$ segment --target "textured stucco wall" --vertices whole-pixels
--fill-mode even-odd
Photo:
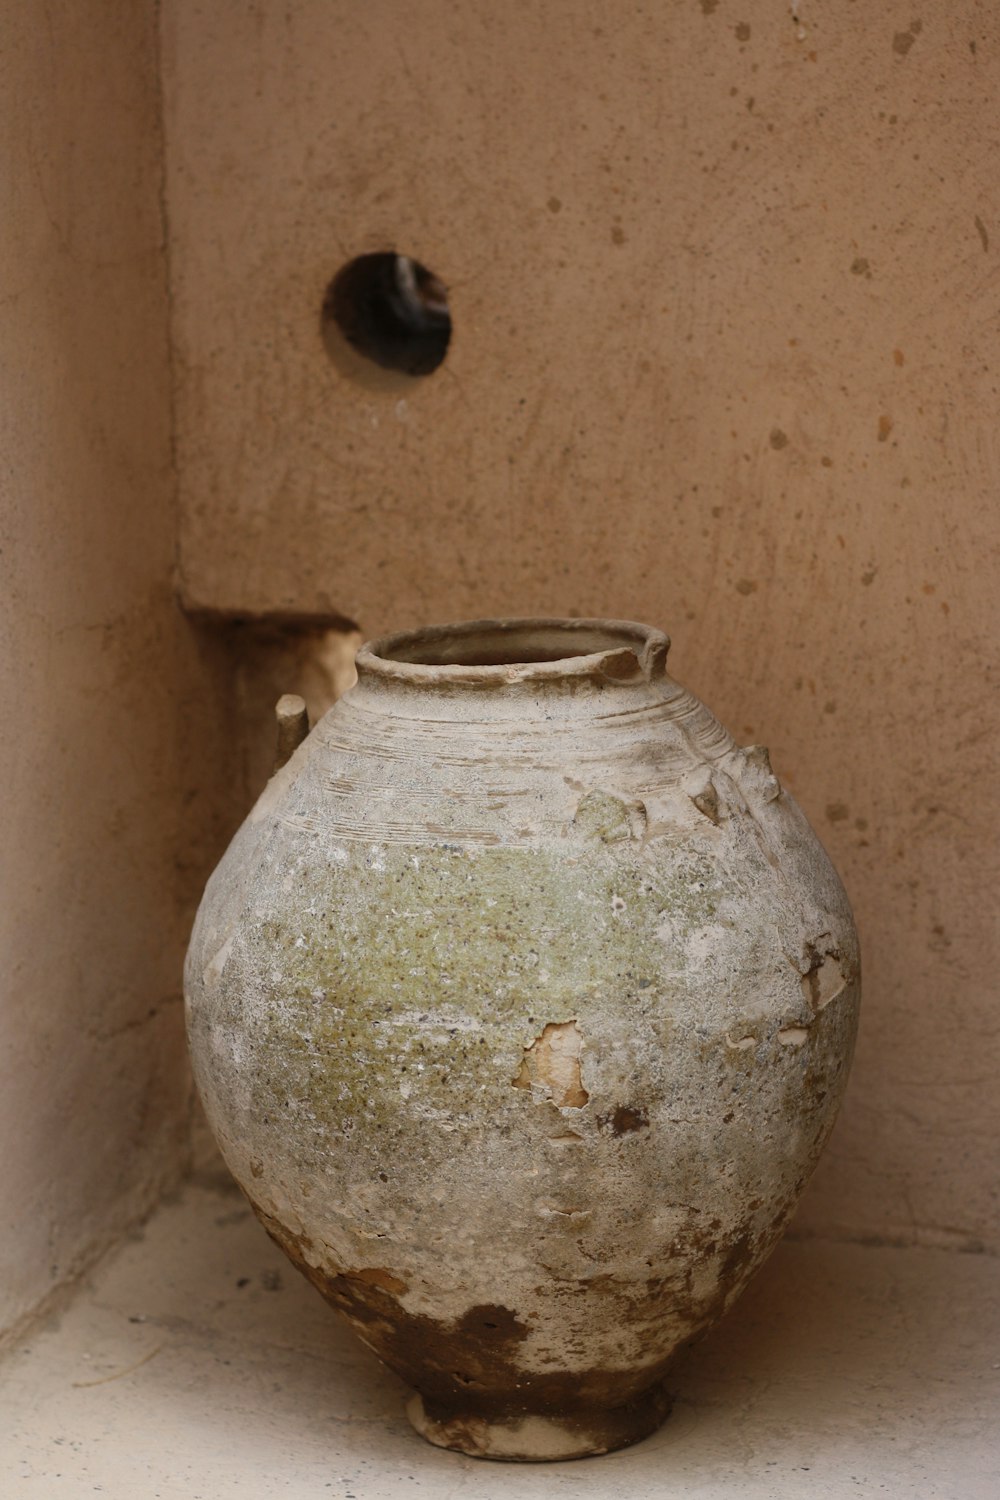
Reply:
[[[745,741],[761,738],[837,860],[856,908],[865,954],[867,1009],[846,1112],[799,1221],[806,1230],[963,1244],[1000,1240],[995,1158],[998,1126],[996,698],[988,684],[996,659],[997,338],[1000,307],[1000,16],[986,0],[895,0],[868,6],[845,0],[694,0],[619,8],[567,0],[544,5],[305,1],[290,8],[169,0],[164,9],[164,72],[173,266],[184,590],[192,605],[226,610],[336,610],[366,631],[436,619],[543,610],[649,619],[674,634],[673,670]],[[392,246],[419,257],[449,284],[456,331],[444,367],[422,383],[330,364],[318,336],[319,307],[328,278],[349,255]]]
[[[161,171],[152,7],[88,0],[74,5],[3,4],[4,86],[0,96],[4,208],[0,221],[0,297],[3,303],[0,417],[0,769],[4,808],[0,887],[0,1332],[14,1324],[138,1216],[177,1175],[187,1154],[188,1079],[178,990],[191,896],[219,834],[214,669],[171,596],[176,517],[170,463],[166,276],[159,199]]]

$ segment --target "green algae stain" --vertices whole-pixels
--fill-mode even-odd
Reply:
[[[298,865],[294,880],[269,877],[270,908],[240,932],[238,957],[224,1010],[238,1007],[239,976],[254,975],[268,997],[252,1029],[263,1107],[270,1115],[290,1111],[309,1123],[318,1149],[331,1128],[348,1136],[362,1124],[393,1133],[446,1119],[453,1127],[509,1128],[525,1104],[510,1084],[525,1050],[548,1023],[576,1019],[594,1058],[635,1029],[665,1037],[681,980],[665,970],[663,945],[657,934],[665,910],[680,933],[712,921],[719,895],[717,875],[709,858],[690,851],[665,867],[624,840],[590,846],[568,840],[564,848],[454,850],[444,846],[351,847],[344,863]]]

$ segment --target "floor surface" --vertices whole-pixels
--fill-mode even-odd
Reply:
[[[403,1415],[404,1389],[353,1337],[269,1242],[236,1192],[210,1180],[188,1188],[102,1266],[68,1307],[11,1350],[0,1365],[0,1494],[13,1500],[231,1500],[533,1500],[537,1497],[640,1500],[796,1500],[883,1495],[900,1500],[992,1500],[1000,1498],[1000,1261],[988,1256],[788,1240],[777,1251],[730,1318],[676,1368],[674,1412],[656,1436],[622,1453],[573,1463],[522,1467],[487,1463],[435,1450],[414,1435]]]

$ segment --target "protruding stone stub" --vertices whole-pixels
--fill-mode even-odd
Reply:
[[[651,630],[642,652],[641,663],[644,674],[649,682],[657,681],[665,675],[667,659],[670,647],[670,639],[663,631]]]
[[[592,789],[584,794],[577,806],[572,825],[586,837],[600,839],[602,843],[610,844],[629,839],[642,839],[646,829],[647,819],[646,807],[641,800],[630,798],[627,802],[622,798],[598,789]]]
[[[720,805],[718,793],[709,769],[705,767],[697,770],[688,777],[684,784],[687,794],[697,810],[716,826],[720,821]]]
[[[781,794],[781,786],[771,767],[768,749],[762,745],[752,745],[744,748],[742,753],[745,765],[757,773],[754,780],[757,791],[765,802],[775,801]]]
[[[754,744],[744,748],[743,754],[747,763],[761,770],[766,774],[772,774],[768,747],[762,745]]]
[[[277,729],[277,736],[274,771],[280,770],[304,741],[309,732],[308,712],[305,702],[301,696],[294,694],[284,694],[277,702],[275,710]]]

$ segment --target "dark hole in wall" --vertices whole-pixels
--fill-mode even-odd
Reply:
[[[340,269],[328,286],[322,309],[323,339],[332,355],[331,340],[341,336],[360,354],[382,368],[420,377],[433,373],[443,362],[450,342],[452,326],[446,290],[439,278],[420,262],[395,252],[374,252],[354,258]]]

